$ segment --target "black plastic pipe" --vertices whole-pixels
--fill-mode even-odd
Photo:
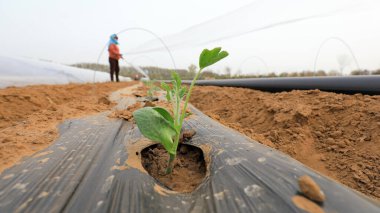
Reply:
[[[327,77],[296,77],[260,78],[238,79],[210,80],[197,80],[196,85],[210,86],[237,87],[250,88],[264,91],[275,92],[298,90],[307,90],[318,89],[322,91],[337,92],[335,93],[353,94],[358,93],[374,95],[380,95],[380,76],[375,76],[361,76]],[[184,81],[184,83],[191,83],[191,81]]]

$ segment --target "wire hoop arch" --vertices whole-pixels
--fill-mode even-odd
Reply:
[[[262,58],[258,56],[252,56],[245,58],[240,64],[239,68],[238,69],[238,70],[242,70],[242,68],[243,64],[250,60],[251,59],[256,59],[262,63],[264,65],[267,72],[268,74],[269,72],[269,67],[267,63]]]
[[[348,49],[350,53],[353,58],[358,70],[361,70],[357,59],[352,49],[347,42],[345,42],[342,38],[334,36],[335,37],[330,37],[324,40],[319,47],[314,61],[314,73],[316,73],[317,62],[319,58],[320,53],[322,49],[326,43],[332,40],[338,41],[342,44]]]

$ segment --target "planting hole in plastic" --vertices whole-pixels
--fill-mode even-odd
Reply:
[[[192,192],[202,183],[206,176],[207,170],[203,151],[198,147],[186,144],[179,144],[177,155],[172,173],[167,175],[165,174],[169,157],[169,155],[161,144],[155,144],[145,148],[141,152],[141,161],[144,169],[162,185],[171,190],[183,193]]]

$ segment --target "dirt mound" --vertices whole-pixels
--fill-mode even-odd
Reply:
[[[87,84],[51,85],[32,86],[16,88],[17,87],[2,89],[0,91],[0,172],[20,160],[23,156],[27,156],[45,148],[57,138],[58,134],[56,126],[65,119],[83,116],[96,113],[110,109],[112,105],[107,97],[111,92],[130,85],[134,84],[134,82],[128,82],[126,83],[109,83]]]
[[[136,103],[132,105],[127,107],[126,109],[120,110],[115,109],[115,110],[111,112],[108,116],[110,118],[120,118],[124,119],[128,121],[132,121],[133,119],[133,112],[138,109],[142,107],[142,104],[139,102]]]
[[[191,100],[193,104],[211,117],[230,127],[235,129],[260,142],[284,152],[312,168],[373,198],[380,199],[380,143],[380,96],[352,95],[346,95],[323,92],[317,90],[307,91],[297,91],[278,93],[268,93],[248,89],[211,87],[196,87]],[[131,83],[78,84],[33,86],[18,88],[8,88],[0,90],[0,172],[20,160],[23,156],[27,156],[45,148],[58,137],[56,126],[65,119],[93,114],[110,109],[113,105],[106,97],[111,92],[135,83]]]
[[[348,186],[376,199],[380,199],[380,96],[370,96],[358,94],[354,95],[347,95],[324,92],[318,90],[271,93],[239,88],[201,87],[196,87],[191,99],[191,103],[211,117],[230,127],[235,129],[264,144],[286,153],[312,168]]]

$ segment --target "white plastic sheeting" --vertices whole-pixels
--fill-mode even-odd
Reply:
[[[3,88],[11,86],[22,86],[40,84],[60,84],[75,83],[98,82],[105,82],[110,80],[109,73],[93,71],[93,70],[77,68],[56,63],[31,59],[4,56],[0,56],[0,88]],[[120,81],[128,81],[130,78],[121,77]]]
[[[344,74],[348,74],[353,70],[358,69],[357,64],[362,64],[360,68],[376,70],[379,66],[376,56],[380,54],[379,44],[380,31],[375,26],[380,21],[378,0],[323,0],[315,1],[293,0],[256,0],[247,5],[214,18],[189,27],[179,32],[160,35],[162,39],[154,39],[143,42],[137,39],[133,40],[134,33],[143,35],[145,34],[129,31],[120,33],[121,49],[127,59],[139,58],[135,65],[145,66],[149,65],[173,68],[167,49],[171,52],[178,68],[186,68],[191,64],[196,62],[200,52],[205,48],[212,48],[219,45],[229,52],[230,56],[210,69],[220,74],[226,73],[227,67],[231,69],[232,74],[242,74],[257,75],[271,73],[311,71],[315,69],[328,71],[333,70],[340,70],[340,65],[337,59],[338,55],[346,55],[353,62],[346,66]],[[315,63],[317,52],[319,56]],[[332,37],[340,39],[327,39]],[[141,45],[131,46],[136,43]],[[212,7],[209,13],[213,13]]]

